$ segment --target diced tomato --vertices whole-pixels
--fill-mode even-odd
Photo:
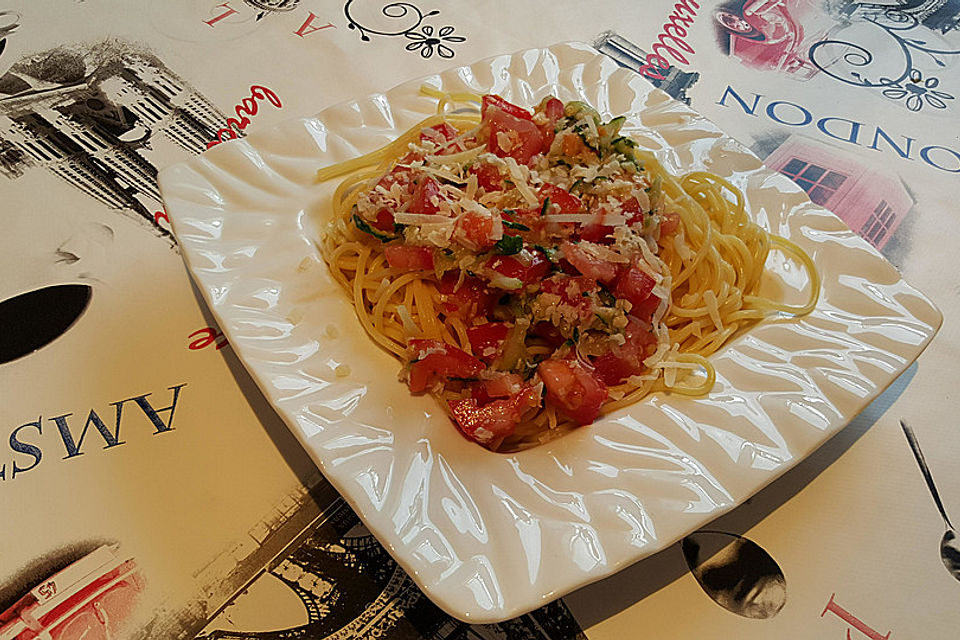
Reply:
[[[427,339],[411,339],[408,344],[409,353],[411,360],[409,368],[408,383],[411,392],[416,393],[424,391],[435,382],[453,377],[460,378],[470,378],[476,376],[486,368],[483,362],[458,348],[437,340]]]
[[[448,315],[455,315],[470,321],[477,316],[485,316],[489,315],[498,298],[498,294],[491,292],[479,278],[469,276],[464,278],[463,282],[457,287],[460,273],[456,271],[448,271],[443,276],[436,287],[441,294],[441,310]]]
[[[490,126],[487,150],[500,157],[512,157],[520,164],[528,164],[532,157],[541,151],[543,136],[539,128],[530,119],[526,119],[513,115],[491,104],[483,117],[483,122]]]
[[[550,210],[546,213],[576,214],[580,213],[583,206],[581,200],[576,196],[564,189],[550,183],[544,183],[538,191],[538,195],[541,205],[541,207],[548,197],[550,200]]]
[[[625,344],[594,358],[593,363],[595,369],[594,373],[607,385],[615,385],[621,383],[630,376],[642,374],[646,369],[643,360],[654,352],[657,342],[656,337],[636,318],[630,316],[628,325],[625,331]]]
[[[524,382],[522,376],[516,373],[502,372],[497,372],[492,378],[486,378],[479,381],[471,386],[471,397],[475,398],[481,406],[495,399],[508,397],[518,392],[522,387]]]
[[[433,250],[429,247],[421,246],[399,245],[387,245],[384,249],[384,253],[389,266],[412,271],[417,270],[434,270],[434,261]]]
[[[421,177],[414,191],[410,207],[410,213],[429,214],[436,214],[439,210],[439,202],[446,199],[441,190],[440,183],[431,176],[426,175]]]
[[[486,163],[473,164],[468,171],[469,174],[473,174],[477,176],[478,186],[488,192],[499,191],[503,190],[503,178],[498,167],[492,164]]]
[[[412,186],[411,170],[407,166],[398,165],[393,168],[378,181],[377,186],[390,191],[394,184],[400,184],[404,192],[410,193]]]
[[[540,127],[543,135],[543,144],[542,151],[545,153],[550,149],[555,137],[556,123],[565,116],[563,103],[558,98],[550,97],[544,101],[538,109],[541,109],[547,121]]]
[[[448,402],[452,418],[462,433],[469,439],[479,443],[490,449],[496,449],[506,437],[513,433],[517,425],[527,413],[541,406],[541,395],[538,389],[530,387],[508,398],[494,400],[481,406],[478,400],[472,397]]]
[[[502,228],[498,220],[496,224],[492,215],[470,210],[458,217],[456,224],[455,238],[468,249],[479,252],[489,249],[502,237]]]
[[[637,199],[633,197],[631,197],[621,203],[621,207],[624,214],[627,218],[627,224],[630,225],[640,222],[643,220],[644,213]]]
[[[580,136],[574,133],[566,133],[562,139],[561,144],[561,153],[566,156],[571,157],[575,157],[589,150],[580,137]]]
[[[559,246],[562,254],[580,274],[605,283],[612,281],[618,274],[618,265],[612,262],[600,259],[591,254],[587,249],[591,244],[587,242],[579,244],[566,241]]]
[[[502,211],[501,216],[503,220],[522,224],[529,228],[532,236],[539,237],[546,225],[545,220],[540,216],[541,206],[535,207],[511,209],[506,209]]]
[[[527,110],[511,103],[496,94],[488,94],[483,96],[481,106],[481,118],[485,119],[487,115],[489,107],[493,106],[502,111],[514,117],[532,121],[532,114]]]
[[[485,362],[492,362],[499,354],[511,326],[502,322],[491,322],[467,328],[466,332],[474,355]]]
[[[444,122],[422,130],[420,136],[420,142],[429,141],[441,146],[458,137],[459,133],[456,128]],[[440,150],[440,155],[461,151],[455,144]]]
[[[580,425],[590,424],[597,417],[602,406],[608,396],[606,385],[597,377],[577,360],[548,359],[538,364],[538,373],[546,388],[548,401],[558,407],[568,416]]]
[[[660,298],[651,294],[644,302],[632,308],[630,314],[638,318],[646,321],[650,321],[660,304]]]
[[[598,286],[595,279],[584,276],[571,276],[563,274],[557,274],[542,281],[541,290],[545,293],[559,295],[561,304],[568,305],[576,309],[581,321],[592,317],[594,310],[594,301],[588,294],[598,291]]]
[[[566,339],[551,322],[542,321],[533,325],[531,332],[535,335],[545,340],[550,347],[555,349],[564,343]]]
[[[372,224],[376,229],[389,233],[393,233],[395,229],[394,227],[395,221],[392,213],[388,208],[383,208],[378,211],[376,219]]]
[[[550,271],[551,263],[538,251],[531,251],[524,249],[520,253],[509,256],[494,256],[487,261],[486,267],[508,278],[514,278],[519,280],[525,285],[532,284],[538,282]]]
[[[612,235],[615,229],[611,226],[592,223],[582,226],[579,236],[581,240],[592,242],[599,244],[610,244],[614,241]]]
[[[555,97],[551,97],[547,101],[544,107],[544,112],[547,118],[554,123],[564,117],[565,114],[563,102]]]
[[[615,297],[628,300],[632,305],[630,314],[647,321],[659,305],[660,299],[652,295],[652,290],[655,285],[654,279],[644,271],[636,267],[630,267],[619,276],[614,285],[612,292]]]
[[[660,225],[660,236],[662,237],[671,235],[677,232],[681,223],[681,219],[679,214],[670,212],[663,215],[663,218]]]

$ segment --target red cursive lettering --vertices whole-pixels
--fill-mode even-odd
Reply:
[[[888,631],[886,635],[882,635],[868,626],[836,603],[834,599],[835,594],[832,594],[829,601],[821,615],[822,618],[828,611],[838,616],[854,628],[859,631],[871,640],[888,640],[892,632]],[[852,640],[850,629],[848,627],[846,635],[847,640]]]
[[[642,65],[638,71],[646,77],[663,81],[666,77],[656,69],[668,69],[670,64],[666,58],[667,54],[680,64],[688,64],[689,60],[681,51],[691,54],[695,53],[694,49],[686,40],[688,29],[693,23],[697,15],[697,9],[701,6],[694,0],[681,0],[674,5],[673,13],[669,14],[667,21],[662,25],[655,43],[651,45],[652,53],[646,57],[646,64]]]
[[[211,327],[206,327],[190,334],[188,338],[192,338],[196,337],[196,339],[189,343],[188,348],[192,350],[197,350],[205,348],[212,344],[215,345],[215,350],[219,350],[228,344],[228,342],[221,332]]]
[[[264,100],[278,108],[282,108],[282,103],[276,94],[268,88],[258,85],[252,85],[250,89],[251,93],[250,97],[244,98],[235,106],[234,110],[237,117],[229,117],[226,121],[226,127],[219,129],[217,133],[217,139],[207,143],[208,149],[227,140],[239,138],[241,132],[247,128],[251,122],[250,118],[256,115],[259,110],[259,102]]]
[[[163,210],[154,212],[154,220],[155,224],[159,226],[160,220],[165,220],[169,225],[170,223],[169,218],[167,213]]]

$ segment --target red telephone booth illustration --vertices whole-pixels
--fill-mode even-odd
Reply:
[[[765,159],[766,166],[787,176],[805,191],[813,202],[831,210],[853,230],[879,250],[883,249],[916,203],[900,179],[895,175],[881,172],[864,163],[856,156],[829,145],[799,136],[791,136]]]

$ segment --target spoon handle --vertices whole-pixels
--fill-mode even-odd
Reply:
[[[908,441],[937,507],[948,529],[953,529],[933,479],[917,440],[912,429],[901,419],[900,424]]]

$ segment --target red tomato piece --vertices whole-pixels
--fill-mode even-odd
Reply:
[[[389,209],[383,208],[378,211],[376,219],[372,224],[372,226],[382,231],[389,233],[394,233],[394,225],[395,221],[392,213]]]
[[[486,150],[500,157],[512,157],[520,164],[528,164],[532,157],[540,152],[542,147],[543,136],[539,128],[531,120],[517,117],[495,106],[490,106],[482,120],[490,126],[489,137]]]
[[[576,309],[581,320],[589,319],[594,313],[594,301],[588,294],[598,291],[598,286],[596,280],[585,276],[571,276],[563,274],[557,274],[542,281],[541,290],[545,293],[556,295],[560,297],[560,304],[568,305]]]
[[[551,348],[555,349],[564,343],[566,339],[551,322],[542,321],[535,324],[531,329],[532,333],[546,341]]]
[[[481,406],[478,400],[472,397],[448,402],[453,420],[463,434],[469,439],[479,443],[490,449],[496,449],[506,437],[513,433],[517,425],[527,413],[541,405],[541,393],[535,388],[528,388],[510,397],[494,400]]]
[[[443,276],[436,287],[441,294],[441,308],[447,315],[455,315],[470,321],[475,317],[489,315],[498,298],[498,294],[491,292],[479,278],[466,276],[458,288],[459,271],[448,271]]]
[[[503,343],[510,329],[510,325],[502,322],[491,322],[467,328],[466,332],[472,350],[476,357],[489,363],[498,357]]]
[[[618,265],[612,262],[600,259],[591,254],[587,249],[590,243],[576,244],[567,241],[560,245],[561,253],[580,274],[605,283],[612,281],[618,274]]]
[[[665,214],[664,215],[660,225],[660,235],[661,237],[673,235],[679,229],[681,222],[680,214],[670,212]]]
[[[656,337],[636,318],[630,317],[625,333],[625,344],[615,349],[596,357],[593,361],[594,372],[606,385],[617,385],[633,375],[641,374],[648,368],[642,363],[644,359],[653,353],[657,344]]]
[[[546,103],[544,107],[544,112],[549,121],[554,123],[564,117],[565,113],[563,102],[555,97],[551,97]]]
[[[608,395],[607,388],[603,382],[577,360],[548,359],[539,364],[538,373],[546,388],[548,400],[558,407],[568,416],[580,425],[590,424],[599,414],[600,410]]]
[[[550,271],[551,263],[538,251],[523,250],[519,253],[511,256],[494,256],[487,261],[486,267],[508,278],[514,278],[519,280],[525,285],[532,284],[538,282]]]
[[[499,168],[492,164],[483,163],[472,165],[468,171],[468,173],[476,175],[479,187],[483,188],[486,192],[499,191],[503,191],[503,178],[500,173]]]
[[[408,385],[412,393],[416,393],[424,391],[438,380],[444,380],[452,377],[461,378],[470,378],[476,376],[486,368],[483,362],[462,350],[456,347],[437,340],[427,339],[413,339],[407,344],[411,358],[409,369]]]
[[[549,183],[544,183],[538,191],[538,197],[542,206],[548,197],[550,200],[550,209],[547,213],[556,213],[555,204],[559,209],[559,213],[564,214],[573,214],[580,213],[583,206],[581,200],[576,196],[562,188]]]
[[[610,244],[614,241],[612,235],[615,229],[611,226],[603,225],[593,223],[582,226],[579,236],[581,240],[592,242],[599,244]]]
[[[580,136],[574,133],[566,133],[562,139],[561,144],[561,153],[566,156],[571,157],[575,157],[589,150],[587,146],[583,142]]]
[[[396,245],[389,245],[384,248],[384,253],[387,261],[390,266],[407,270],[434,270],[434,258],[432,249],[424,246]]]
[[[621,207],[624,214],[627,218],[627,224],[630,225],[640,222],[643,220],[644,213],[637,199],[632,197],[622,202]]]
[[[630,314],[642,319],[648,320],[659,304],[660,300],[656,296],[652,296],[652,290],[655,285],[655,280],[644,271],[636,267],[631,267],[622,273],[615,283],[612,292],[615,297],[628,300],[632,305]]]
[[[547,121],[540,126],[543,137],[543,142],[542,151],[545,153],[549,150],[555,138],[556,132],[556,125],[559,120],[564,117],[564,105],[558,98],[550,97],[543,102],[537,110],[541,110]]]
[[[497,234],[495,227],[495,222],[493,216],[470,210],[461,215],[457,220],[455,238],[468,249],[479,252],[489,249],[500,239],[496,236],[502,237],[502,227]]]
[[[480,405],[484,405],[495,399],[508,397],[513,395],[521,390],[523,386],[523,378],[518,373],[499,372],[492,378],[480,380],[471,387],[471,396],[476,399]]]
[[[643,303],[632,308],[629,314],[646,321],[650,321],[660,304],[660,298],[651,294]]]
[[[378,181],[378,185],[389,191],[394,184],[399,184],[406,193],[410,193],[412,187],[411,180],[411,173],[409,168],[404,166],[396,166]]]
[[[444,122],[422,130],[420,136],[420,142],[430,141],[438,145],[442,145],[458,137],[459,133],[456,128]],[[449,153],[457,149],[445,149],[441,153]]]
[[[481,107],[481,118],[486,119],[489,107],[492,106],[516,118],[532,121],[532,114],[527,110],[519,106],[512,104],[496,94],[488,94],[483,96]]]
[[[434,214],[439,211],[439,202],[447,198],[442,192],[440,183],[431,176],[422,176],[419,181],[414,191],[409,213]]]

